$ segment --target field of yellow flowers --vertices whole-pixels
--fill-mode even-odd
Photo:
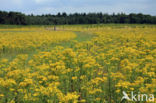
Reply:
[[[156,85],[156,26],[152,26],[148,25],[142,26],[137,25],[133,27],[128,25],[120,26],[103,26],[99,25],[87,26],[80,26],[63,26],[57,31],[48,30],[40,27],[36,28],[22,28],[4,29],[0,29],[0,99],[0,103],[119,103],[123,102],[132,103],[152,103],[156,102]],[[79,38],[76,32],[80,32],[84,35],[88,35],[87,33],[95,34],[94,35],[91,40],[80,42],[75,38],[84,39],[83,36]],[[131,91],[138,95],[130,100],[121,100],[123,96],[123,91],[125,91],[131,99]],[[3,56],[6,52],[7,56],[11,53],[17,53],[16,57],[13,57],[11,60]],[[59,43],[69,42],[72,41],[71,46],[61,46]],[[37,52],[30,56],[26,51],[33,51],[37,50]],[[147,94],[147,96],[143,96],[140,94]],[[47,48],[49,48],[47,52]]]

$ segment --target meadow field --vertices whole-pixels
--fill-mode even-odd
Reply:
[[[156,103],[156,25],[149,25],[141,24],[143,25],[131,24],[127,25],[115,24],[100,24],[98,25],[64,25],[56,26],[56,31],[53,30],[54,26],[22,26],[0,25],[0,103]],[[122,100],[123,95],[123,91],[127,93],[131,100]],[[131,93],[136,94],[135,98],[131,98]]]

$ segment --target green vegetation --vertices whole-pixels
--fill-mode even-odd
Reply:
[[[10,12],[0,11],[0,24],[4,24],[21,25],[54,25],[71,24],[97,24],[106,23],[106,24],[110,23],[133,24],[156,24],[156,16],[147,15],[139,13],[140,14],[136,14],[132,13],[128,15],[123,13],[113,14],[94,13],[87,13],[89,14],[83,13],[75,13],[73,14],[59,13],[56,15],[46,14],[48,15],[26,15],[19,12]]]

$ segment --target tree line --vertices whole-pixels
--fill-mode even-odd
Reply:
[[[122,13],[114,14],[116,13],[111,14],[103,13],[80,13],[68,14],[64,12],[65,13],[59,13],[55,15],[49,14],[40,15],[36,15],[30,14],[32,15],[26,15],[22,13],[18,12],[12,12],[0,11],[0,24],[6,24],[23,25],[53,25],[70,24],[95,24],[106,23],[110,23],[135,24],[156,24],[156,16],[147,15],[140,13],[136,14],[134,13],[128,14]]]

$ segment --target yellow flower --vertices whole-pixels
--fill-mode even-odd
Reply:
[[[72,76],[72,80],[76,80],[78,78],[74,76],[73,78]]]
[[[0,94],[0,97],[3,97],[4,95],[5,94]]]
[[[100,101],[102,99],[100,98],[96,98],[96,101]]]

